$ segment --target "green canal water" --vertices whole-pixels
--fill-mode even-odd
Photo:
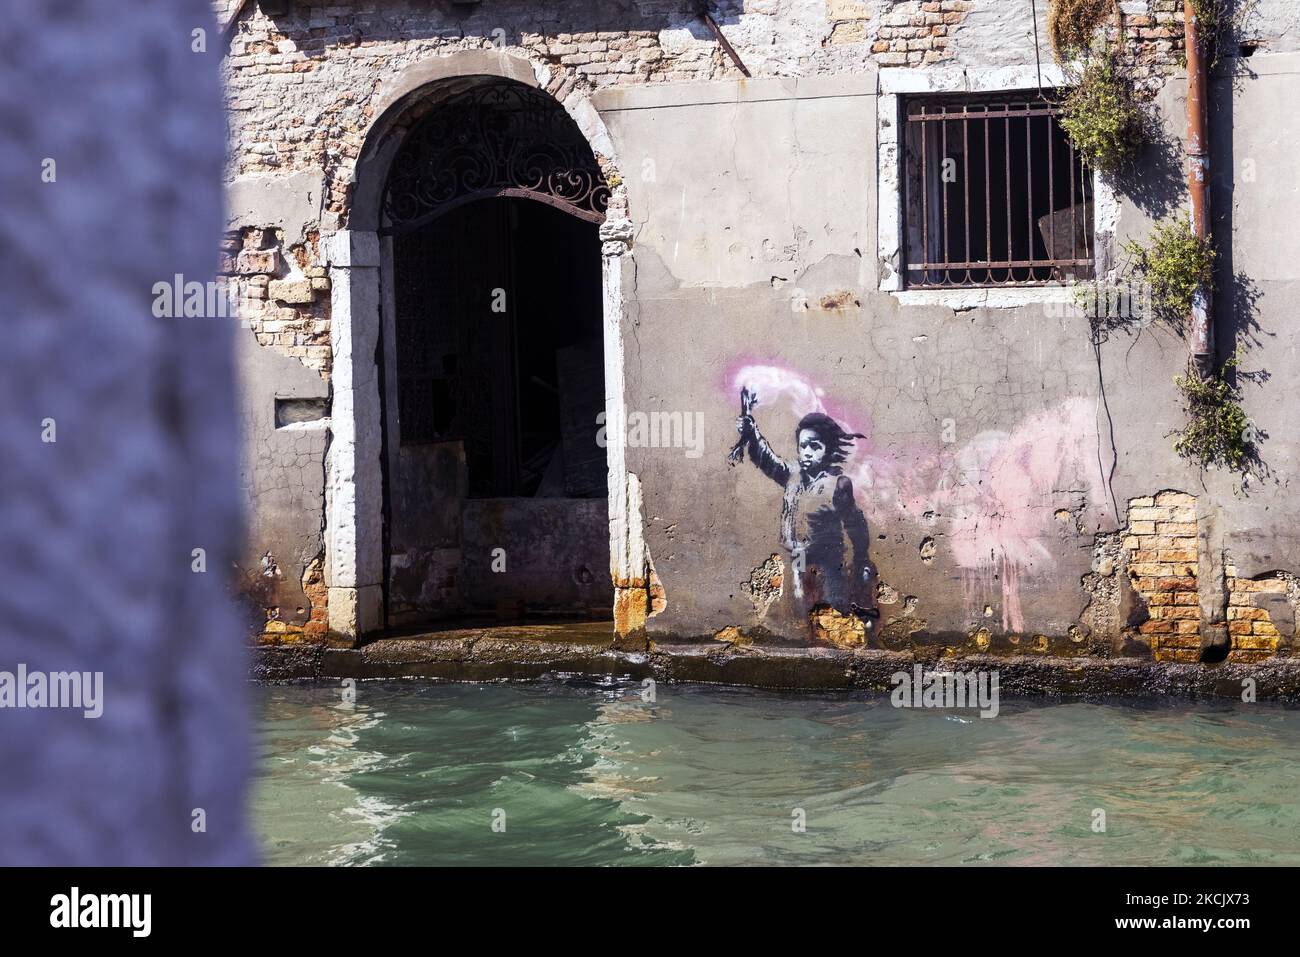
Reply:
[[[642,702],[640,684],[553,682],[530,684],[360,683],[350,705],[337,686],[258,687],[260,764],[252,808],[265,862],[276,865],[445,865],[1032,864],[1300,864],[1300,712],[1267,705],[1152,701],[1039,703],[1004,699],[998,717],[981,720],[974,711],[895,709],[884,695],[794,695],[660,683],[653,703]],[[1105,833],[1094,832],[1094,808],[1105,811]],[[807,830],[794,830],[801,808]]]

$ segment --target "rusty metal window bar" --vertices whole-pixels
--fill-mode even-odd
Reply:
[[[1002,287],[1048,285],[1094,277],[1092,184],[1089,168],[1072,147],[1058,121],[1059,105],[1055,98],[1031,91],[1013,94],[909,97],[903,100],[904,152],[903,186],[905,275],[907,288]]]

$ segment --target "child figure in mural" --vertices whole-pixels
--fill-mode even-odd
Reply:
[[[863,435],[846,432],[834,419],[820,412],[803,416],[795,431],[798,454],[798,470],[777,455],[760,432],[751,412],[758,398],[746,388],[741,392],[741,415],[736,419],[740,438],[732,451],[731,462],[740,461],[746,452],[762,472],[783,488],[781,519],[781,544],[791,557],[791,591],[801,614],[819,605],[828,605],[841,612],[856,614],[872,632],[879,613],[875,606],[876,571],[869,559],[868,524],[855,499],[852,480],[841,471],[853,442]],[[846,539],[852,554],[846,554]]]

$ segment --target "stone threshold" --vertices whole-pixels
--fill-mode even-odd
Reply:
[[[1300,702],[1300,659],[1282,658],[1253,663],[1192,664],[1162,663],[1140,658],[1067,658],[1038,655],[974,655],[952,658],[885,650],[746,646],[700,642],[651,642],[649,650],[631,651],[615,646],[610,622],[586,622],[578,624],[496,625],[452,628],[400,637],[384,637],[355,648],[313,644],[258,645],[252,649],[252,679],[267,683],[383,679],[429,679],[479,682],[573,676],[719,684],[794,691],[891,690],[891,676],[920,662],[929,671],[998,671],[1000,694],[1012,696],[1125,696],[1152,695],[1241,699],[1250,680],[1257,700]]]

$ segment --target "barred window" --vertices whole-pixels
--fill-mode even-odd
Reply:
[[[1045,285],[1094,276],[1092,180],[1088,166],[1072,147],[1058,121],[1059,105],[1054,94],[1031,91],[1012,94],[945,96],[909,96],[903,100],[903,192],[905,230],[906,286],[912,288]]]

